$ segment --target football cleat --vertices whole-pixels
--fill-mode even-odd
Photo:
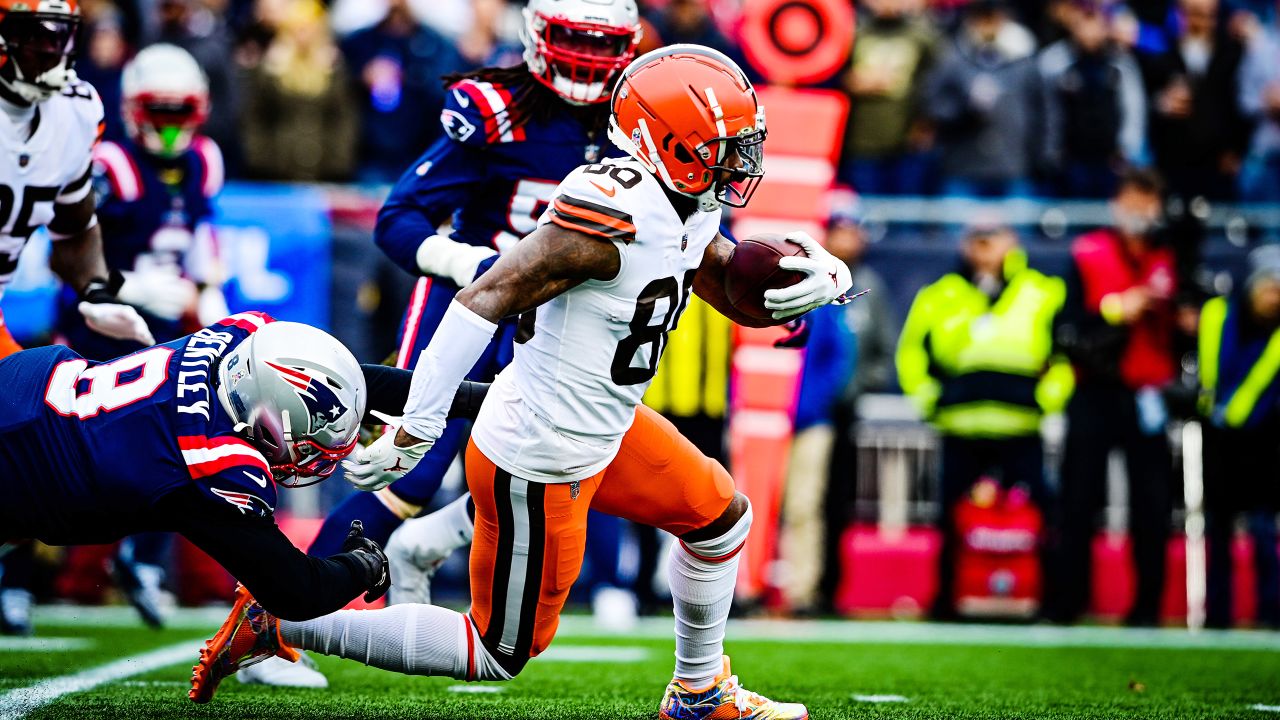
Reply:
[[[110,565],[111,574],[116,583],[145,624],[156,629],[164,628],[166,607],[173,603],[167,602],[162,586],[164,575],[164,569],[155,565],[135,562],[123,553],[118,553]]]
[[[299,652],[286,645],[280,635],[279,621],[258,604],[243,584],[236,588],[235,601],[230,614],[217,633],[201,650],[199,661],[193,668],[189,698],[196,703],[206,703],[211,699],[222,679],[234,674],[240,669],[274,656],[296,663],[299,657]]]
[[[279,657],[269,657],[260,662],[239,669],[236,673],[237,680],[243,684],[257,684],[269,686],[319,689],[328,688],[328,680],[319,670],[314,660],[304,653],[299,653],[299,661],[291,662]]]
[[[731,673],[729,656],[724,656],[723,661],[723,671],[709,688],[698,690],[688,689],[681,680],[673,679],[667,688],[660,707],[660,720],[806,720],[809,716],[805,706],[797,703],[779,703],[747,690],[740,685],[737,676]]]

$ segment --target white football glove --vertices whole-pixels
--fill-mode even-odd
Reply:
[[[155,340],[144,320],[132,306],[115,303],[92,303],[81,301],[77,308],[84,318],[87,326],[97,333],[119,340],[134,340],[146,346],[155,345]]]
[[[142,309],[157,317],[171,321],[176,320],[195,307],[197,300],[197,288],[193,282],[173,272],[158,270],[152,271],[130,272],[122,273],[125,280],[116,296],[123,302]]]
[[[197,317],[201,325],[212,325],[232,314],[227,303],[225,295],[220,287],[210,285],[201,290],[197,303]]]
[[[442,235],[432,235],[425,239],[418,248],[415,258],[418,266],[425,274],[447,278],[460,288],[466,287],[475,279],[480,264],[499,253],[490,247],[475,246],[455,241]]]
[[[816,308],[833,303],[842,304],[850,300],[846,295],[852,286],[852,277],[848,266],[830,253],[805,232],[797,231],[786,234],[785,238],[802,246],[805,256],[788,256],[780,259],[778,265],[782,269],[805,273],[809,276],[792,286],[769,290],[764,293],[764,308],[773,311],[773,319],[786,319],[798,316]]]
[[[346,479],[357,489],[370,492],[380,490],[402,477],[414,468],[434,444],[434,439],[422,440],[408,447],[398,447],[394,441],[400,426],[400,420],[374,411],[370,413],[389,424],[383,435],[367,447],[357,448],[343,464]]]

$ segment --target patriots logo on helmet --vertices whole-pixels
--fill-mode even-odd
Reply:
[[[266,364],[277,372],[284,381],[293,387],[306,406],[311,416],[310,431],[314,433],[326,426],[336,422],[349,410],[342,402],[323,376],[313,377],[301,368],[289,367],[266,362]]]

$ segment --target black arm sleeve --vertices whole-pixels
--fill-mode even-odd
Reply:
[[[372,583],[363,564],[346,552],[323,559],[308,556],[294,546],[270,518],[242,514],[229,507],[226,511],[212,509],[209,502],[194,488],[185,488],[165,496],[155,509],[172,520],[173,528],[219,563],[247,588],[268,612],[287,620],[307,620],[338,610],[369,588]]]
[[[396,417],[402,413],[408,397],[412,379],[412,371],[373,364],[362,364],[369,395],[369,401],[364,420],[365,424],[381,424],[379,420],[369,413],[376,411]],[[464,381],[456,394],[448,415],[450,419],[458,418],[475,419],[490,384]]]

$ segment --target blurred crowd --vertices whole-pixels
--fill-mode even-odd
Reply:
[[[1264,0],[967,0],[864,0],[857,4],[857,37],[845,70],[824,82],[849,94],[852,109],[845,134],[841,179],[866,194],[1109,197],[1126,166],[1155,165],[1176,193],[1219,199],[1280,200],[1280,31],[1274,3]],[[191,51],[209,77],[212,100],[207,132],[223,149],[231,176],[281,180],[390,181],[441,132],[434,118],[444,100],[440,77],[486,65],[520,63],[518,4],[499,0],[334,0],[93,0],[86,3],[79,72],[116,103],[121,67],[136,48],[155,42],[170,42]],[[641,1],[646,48],[672,42],[698,42],[743,58],[734,40],[740,6],[708,0]]]

